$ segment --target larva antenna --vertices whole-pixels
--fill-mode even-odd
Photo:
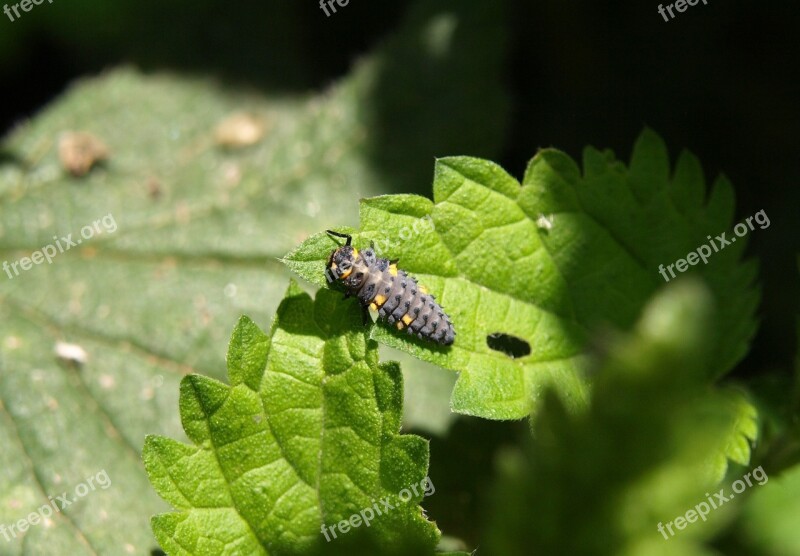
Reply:
[[[337,237],[346,239],[346,243],[345,246],[350,246],[352,241],[352,237],[351,235],[339,233],[331,230],[326,230],[326,231],[329,235]]]

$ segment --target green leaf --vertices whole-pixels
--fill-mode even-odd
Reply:
[[[725,470],[726,465],[725,458],[742,466],[746,465],[750,462],[751,454],[751,447],[759,435],[759,418],[758,411],[745,393],[741,391],[731,389],[726,392],[732,413],[737,416],[731,423],[730,431],[725,435],[729,440],[724,452],[721,456],[720,467]]]
[[[658,525],[670,523],[697,505],[724,476],[718,464],[741,412],[731,401],[730,392],[707,389],[702,372],[713,352],[709,339],[713,302],[707,290],[691,280],[670,285],[646,307],[642,318],[631,334],[605,342],[606,361],[596,368],[591,403],[585,412],[570,413],[557,397],[548,393],[534,428],[534,434],[528,450],[510,452],[500,461],[498,482],[492,492],[491,518],[483,547],[491,554],[560,554],[605,555],[715,554],[704,543],[725,521],[729,509],[711,511],[706,521],[692,523],[673,534],[659,532]]]
[[[354,244],[361,249],[374,240],[379,256],[400,260],[400,266],[418,277],[442,303],[459,333],[452,349],[442,349],[381,326],[373,328],[374,339],[460,373],[451,401],[455,411],[499,419],[520,418],[539,405],[543,391],[551,385],[569,408],[578,408],[586,404],[586,344],[590,331],[609,324],[626,330],[633,324],[647,299],[664,284],[658,265],[668,265],[707,242],[706,235],[729,231],[733,221],[732,187],[723,177],[717,180],[706,203],[703,199],[705,184],[696,158],[683,153],[671,178],[666,147],[654,133],[646,129],[638,141],[628,170],[609,153],[589,148],[584,152],[583,173],[567,155],[552,149],[540,151],[531,162],[521,184],[494,163],[468,157],[443,158],[436,162],[432,201],[411,195],[380,196],[361,201],[361,229],[336,228],[354,234]],[[760,294],[752,285],[757,269],[753,262],[740,263],[746,237],[710,257],[707,264],[690,268],[706,280],[720,309],[712,357],[701,372],[711,379],[723,375],[742,357],[756,326],[753,315]],[[323,233],[317,233],[283,258],[289,268],[314,284],[325,285],[324,265],[335,244]],[[509,334],[527,343],[531,354],[515,359],[487,345],[490,334]]]
[[[351,160],[358,160],[357,139],[347,133],[340,112],[357,101],[347,94],[326,101],[280,100],[225,92],[211,82],[158,75],[146,77],[128,68],[77,84],[61,100],[13,133],[2,146],[14,156],[0,164],[0,261],[17,262],[70,234],[77,240],[83,227],[97,222],[100,233],[63,253],[10,279],[4,270],[0,277],[0,424],[9,460],[0,473],[0,518],[13,523],[47,501],[47,496],[78,485],[90,475],[106,469],[114,486],[91,502],[71,505],[53,527],[36,527],[7,546],[11,554],[108,552],[127,546],[142,554],[156,547],[147,517],[166,508],[149,488],[140,457],[142,440],[147,433],[182,434],[176,412],[178,384],[185,373],[197,370],[217,377],[224,366],[224,343],[231,325],[244,310],[265,324],[284,291],[287,274],[274,257],[324,220],[348,214],[349,189],[328,184],[332,164],[319,162],[312,170],[307,159],[290,156],[283,145],[300,144],[311,136],[320,152],[349,145]],[[111,159],[82,179],[71,178],[60,167],[56,147],[62,130],[83,129],[100,138],[110,149]],[[238,110],[248,110],[272,122],[272,130],[258,146],[228,152],[213,144],[214,128],[221,119]],[[85,364],[77,366],[61,363],[53,350],[60,341],[78,345],[89,355]],[[84,536],[80,548],[62,539]]]
[[[242,318],[233,334],[228,355],[229,386],[200,375],[190,375],[182,381],[180,406],[182,420],[193,447],[159,436],[148,437],[143,455],[148,474],[158,493],[179,511],[154,517],[155,536],[169,554],[304,554],[320,544],[324,533],[335,543],[337,530],[321,532],[369,508],[384,499],[397,508],[375,517],[366,531],[380,545],[388,549],[407,542],[433,550],[440,536],[436,527],[425,519],[418,505],[425,495],[428,444],[420,437],[399,434],[402,405],[402,377],[398,364],[378,364],[377,344],[366,337],[359,311],[345,305],[337,293],[321,290],[315,302],[292,283],[280,307],[268,338],[249,318]],[[417,490],[405,501],[404,488]]]

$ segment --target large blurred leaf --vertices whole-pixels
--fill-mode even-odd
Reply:
[[[92,495],[94,500],[70,506],[50,527],[33,527],[24,538],[3,546],[12,554],[102,552],[128,546],[139,554],[155,545],[146,518],[166,508],[148,488],[138,453],[147,432],[182,437],[176,409],[178,386],[183,374],[194,371],[222,379],[227,333],[243,312],[265,327],[284,290],[287,273],[275,259],[314,230],[357,219],[357,197],[387,192],[381,177],[392,169],[373,157],[375,136],[366,124],[375,119],[417,121],[420,133],[445,125],[468,130],[473,124],[462,113],[454,124],[445,113],[432,120],[416,114],[381,114],[373,96],[379,83],[392,78],[393,57],[405,41],[427,34],[416,15],[398,29],[397,38],[360,63],[352,75],[323,93],[304,97],[264,97],[255,91],[233,92],[210,79],[189,79],[164,73],[145,76],[132,69],[120,69],[78,84],[42,114],[13,132],[0,147],[0,261],[15,262],[71,233],[76,239],[82,228],[104,217],[115,226],[60,255],[11,279],[0,273],[0,434],[4,438],[0,484],[0,523],[10,523],[28,514],[46,500],[105,468],[114,486]],[[59,164],[57,149],[61,133],[70,130],[87,131],[109,146],[110,160],[82,179],[68,177]],[[262,141],[245,149],[230,149],[216,143],[214,127],[233,112],[247,112],[263,122],[266,131]],[[89,356],[85,365],[59,364],[52,350],[59,340],[78,344]],[[452,9],[457,28],[469,35],[469,25],[498,25],[468,16],[475,3]],[[467,59],[480,45],[454,48],[446,41],[433,43]],[[439,81],[430,101],[461,93]],[[496,150],[496,136],[475,149]],[[486,88],[487,95],[500,96],[499,86]],[[450,153],[446,138],[436,146]]]
[[[623,329],[630,327],[651,294],[664,284],[658,265],[668,265],[707,242],[706,235],[729,232],[733,221],[733,193],[728,181],[719,177],[706,201],[703,174],[695,157],[683,153],[672,177],[666,147],[649,129],[638,140],[628,169],[609,153],[586,148],[582,172],[566,154],[550,149],[541,151],[531,162],[521,184],[494,163],[460,156],[437,160],[433,187],[434,201],[410,195],[383,196],[362,201],[360,231],[354,234],[354,245],[362,248],[374,240],[380,256],[400,259],[400,266],[414,274],[440,299],[459,333],[453,348],[443,349],[385,327],[374,327],[373,338],[440,366],[461,372],[451,400],[456,411],[493,418],[524,417],[550,384],[570,408],[580,407],[586,400],[584,375],[587,332],[607,323]],[[690,267],[707,281],[720,308],[717,333],[710,338],[714,355],[701,373],[712,378],[725,374],[743,355],[756,326],[753,314],[760,294],[752,284],[757,270],[754,261],[740,262],[746,236],[710,257],[708,264]],[[324,264],[335,244],[323,232],[310,238],[285,258],[290,268],[312,282],[325,285]],[[513,358],[489,343],[498,334],[511,335],[528,346]]]
[[[533,443],[525,453],[510,453],[501,459],[500,478],[491,496],[493,503],[485,547],[489,553],[509,556],[562,554],[647,556],[689,554],[712,554],[700,540],[709,538],[725,521],[729,508],[714,510],[710,516],[670,535],[664,525],[696,506],[723,477],[727,465],[721,455],[730,441],[730,430],[740,418],[740,410],[730,403],[729,393],[710,390],[704,384],[702,371],[712,354],[710,338],[712,301],[706,290],[695,283],[672,284],[648,306],[641,321],[629,336],[612,339],[606,362],[597,368],[590,406],[585,412],[571,415],[555,395],[547,395],[535,427]],[[666,533],[659,533],[660,522]]]

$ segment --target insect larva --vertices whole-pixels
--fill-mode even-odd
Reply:
[[[371,247],[360,251],[351,245],[352,236],[328,230],[329,235],[346,239],[346,244],[333,250],[328,260],[326,273],[329,282],[340,281],[344,286],[347,296],[355,296],[363,307],[378,311],[380,317],[389,324],[393,324],[400,330],[407,329],[409,334],[444,345],[451,345],[455,338],[455,331],[451,321],[432,295],[411,276],[404,271],[397,268],[396,264],[388,259],[378,258]]]

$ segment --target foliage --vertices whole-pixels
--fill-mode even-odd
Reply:
[[[361,227],[354,235],[354,246],[363,247],[374,241],[380,255],[400,261],[402,267],[418,277],[443,304],[460,334],[452,349],[438,349],[382,327],[374,327],[372,336],[381,342],[460,373],[451,402],[457,412],[497,419],[521,418],[537,407],[545,390],[551,385],[567,406],[577,410],[587,400],[586,357],[587,339],[601,325],[629,329],[649,297],[664,283],[657,268],[681,258],[707,240],[706,235],[729,230],[734,220],[731,184],[724,178],[717,179],[706,202],[703,175],[697,160],[687,152],[681,155],[672,177],[666,147],[652,131],[645,131],[637,143],[628,169],[609,153],[586,148],[583,173],[566,154],[552,149],[540,151],[531,162],[521,184],[492,162],[466,157],[438,159],[435,170],[433,200],[407,195],[382,196],[361,201]],[[754,311],[760,294],[752,285],[756,270],[754,261],[740,262],[745,241],[740,241],[715,254],[708,263],[691,269],[709,282],[720,312],[714,324],[713,355],[699,372],[710,379],[725,375],[743,356],[755,329]],[[314,284],[325,285],[324,264],[334,244],[323,231],[310,238],[284,258],[290,268]],[[530,355],[516,359],[491,347],[487,339],[496,334],[510,335],[529,345]],[[433,225],[419,225],[427,218]]]

